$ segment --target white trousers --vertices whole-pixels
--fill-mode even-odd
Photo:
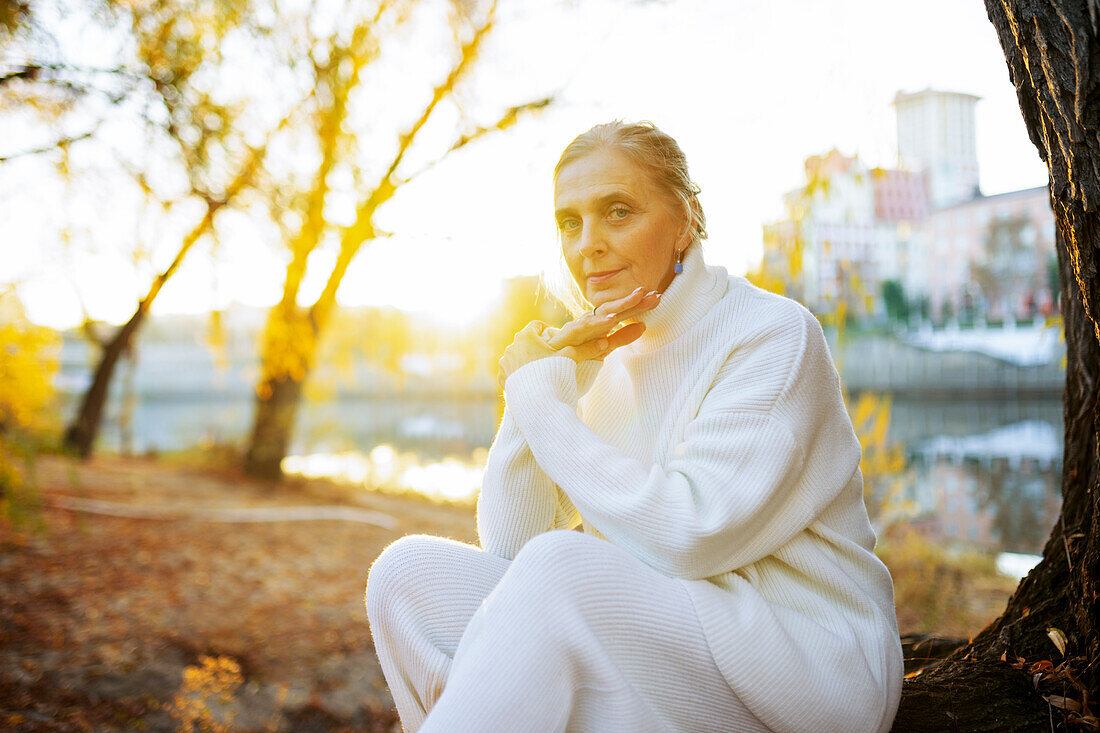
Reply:
[[[652,569],[610,542],[574,531],[556,530],[533,537],[511,562],[454,540],[422,535],[406,536],[387,547],[371,567],[366,593],[367,612],[378,657],[406,733],[424,733],[581,731],[596,733],[663,731],[758,731],[767,729],[744,707],[715,666],[689,596],[681,583]]]

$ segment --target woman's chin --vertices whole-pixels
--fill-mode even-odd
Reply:
[[[587,299],[595,308],[604,303],[622,298],[630,294],[636,286],[632,287],[618,286],[619,287],[599,289],[588,287]]]
[[[593,308],[599,307],[605,303],[615,299],[615,296],[610,296],[604,292],[595,293],[587,297],[588,302],[592,304]]]

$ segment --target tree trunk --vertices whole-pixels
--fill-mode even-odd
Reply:
[[[269,480],[278,480],[281,476],[281,463],[287,452],[293,432],[302,392],[303,379],[298,379],[285,375],[279,378],[263,380],[255,402],[255,419],[245,460],[245,470],[250,475]]]
[[[1065,729],[1066,710],[1050,706],[1044,696],[1055,695],[1081,701],[1087,689],[1089,702],[1095,699],[1100,653],[1097,632],[1097,507],[1100,490],[1097,483],[1097,441],[1100,398],[1100,345],[1093,333],[1094,323],[1088,318],[1078,297],[1069,250],[1065,245],[1065,223],[1072,215],[1055,205],[1058,228],[1058,251],[1063,292],[1074,294],[1062,303],[1067,345],[1067,377],[1064,399],[1065,438],[1061,514],[1044,548],[1042,561],[1019,585],[1003,615],[937,667],[905,682],[901,706],[894,727],[894,731],[1027,731],[1045,728]],[[1064,658],[1047,633],[1053,628],[1065,632],[1068,641]],[[1066,673],[1044,672],[1035,687],[1033,665],[1045,660]],[[1084,227],[1096,232],[1096,215],[1089,215],[1090,223]]]
[[[1064,397],[1065,436],[1061,511],[1038,566],[1022,581],[1000,618],[930,671],[906,681],[895,731],[1000,731],[1097,729],[1097,692],[1100,687],[1100,587],[1100,470],[1100,324],[1097,320],[1100,303],[1100,151],[1100,42],[1100,6],[1093,0],[986,0],[987,11],[1001,42],[1029,134],[1050,171],[1050,195],[1055,218],[1067,357],[1067,379]],[[1064,656],[1052,639],[1065,638]]]
[[[83,396],[77,415],[67,429],[63,439],[65,447],[83,458],[88,458],[92,452],[102,419],[103,410],[108,399],[110,383],[119,360],[130,346],[134,336],[144,320],[147,309],[140,305],[128,322],[119,329],[108,343],[104,345],[100,358],[95,370],[92,384]]]
[[[83,458],[88,458],[92,453],[101,422],[103,409],[107,401],[111,380],[119,359],[131,345],[138,329],[142,326],[152,304],[165,284],[178,269],[183,260],[198,240],[211,226],[215,215],[230,197],[235,195],[252,175],[262,156],[261,152],[253,151],[248,162],[230,186],[225,201],[207,200],[204,216],[184,238],[173,260],[166,269],[154,279],[145,297],[140,301],[133,315],[104,346],[95,371],[92,384],[82,398],[80,409],[64,435],[63,444]]]
[[[271,310],[265,328],[261,349],[261,374],[256,391],[253,426],[244,459],[244,471],[250,475],[267,480],[278,480],[281,476],[281,463],[288,450],[295,426],[303,386],[311,371],[316,357],[319,329],[311,314],[294,305],[292,300],[286,298]]]

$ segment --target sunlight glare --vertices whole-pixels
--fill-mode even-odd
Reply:
[[[475,498],[481,485],[488,452],[483,448],[475,449],[469,458],[464,460],[454,457],[447,457],[442,460],[422,462],[414,452],[399,453],[391,446],[383,444],[375,447],[367,454],[354,451],[339,453],[320,453],[287,456],[281,464],[285,474],[313,478],[325,478],[373,490],[392,491],[411,490],[433,499],[469,501]]]

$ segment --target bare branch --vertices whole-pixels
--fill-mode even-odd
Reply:
[[[101,349],[106,347],[110,339],[106,337],[101,333],[99,323],[90,317],[85,308],[83,319],[79,326],[80,332],[86,340],[94,344]],[[85,306],[82,301],[81,306]]]
[[[62,138],[48,145],[37,148],[22,151],[10,154],[4,156],[0,156],[0,163],[4,163],[17,158],[50,152],[61,149],[75,142],[89,138],[94,134],[102,122],[101,120],[94,128],[79,135]]]
[[[276,133],[283,129],[293,117],[300,104],[287,112],[277,126],[269,131],[262,145],[250,148],[248,157],[234,178],[225,189],[221,196],[201,195],[207,206],[203,218],[185,237],[175,257],[168,267],[155,278],[147,294],[139,303],[138,312],[147,311],[163,286],[179,267],[189,250],[209,229],[218,210],[227,204],[252,182],[266,154],[269,143]],[[302,103],[311,96],[307,95]]]
[[[434,89],[432,98],[417,121],[399,138],[399,147],[383,179],[387,182],[395,172],[420,130],[430,118],[439,103],[452,93],[456,83],[476,59],[481,44],[494,25],[497,0],[494,0],[487,14],[486,19],[467,43],[463,45],[458,63],[454,66],[446,79]]]
[[[424,167],[404,178],[400,185],[406,184],[415,178],[433,168],[447,155],[490,133],[504,131],[517,123],[520,114],[542,110],[549,106],[553,101],[553,96],[549,96],[509,108],[495,124],[484,127],[479,127],[469,133],[461,135],[448,149],[444,155],[432,161]]]
[[[386,171],[373,188],[371,194],[359,205],[354,223],[344,229],[335,263],[324,288],[309,310],[309,316],[315,330],[319,330],[328,318],[334,306],[337,292],[347,269],[364,242],[374,237],[373,215],[379,206],[390,199],[402,182],[395,179],[395,172],[420,131],[430,118],[440,102],[451,95],[457,82],[475,61],[481,45],[495,23],[497,0],[493,0],[484,20],[467,42],[462,45],[459,58],[444,81],[434,88],[432,97],[416,121],[399,139],[398,148]],[[509,119],[507,113],[502,121]]]
[[[13,70],[0,75],[0,86],[15,81],[35,81],[48,83],[54,80],[49,78],[42,79],[45,72],[64,72],[94,75],[110,75],[127,77],[134,82],[143,79],[140,75],[121,66],[112,68],[90,67],[84,67],[65,64],[48,64],[26,63],[14,65]]]

